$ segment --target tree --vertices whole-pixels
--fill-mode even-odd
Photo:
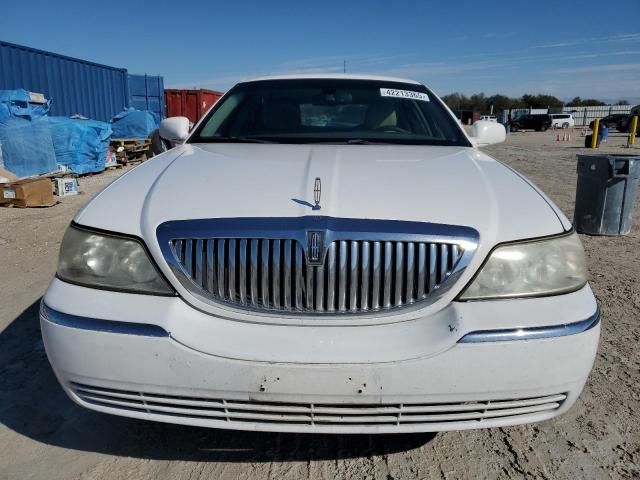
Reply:
[[[600,101],[596,99],[584,99],[582,102],[582,106],[605,106],[608,105],[604,102]]]
[[[620,100],[614,105],[622,106],[626,106],[631,104],[626,100]]]
[[[524,94],[521,99],[521,103],[524,107],[537,108],[559,108],[565,104],[555,96],[540,94],[536,95],[528,94]]]
[[[574,98],[569,102],[570,107],[571,106],[603,106],[608,105],[604,102],[600,101],[596,99],[586,99],[582,100],[579,96]]]

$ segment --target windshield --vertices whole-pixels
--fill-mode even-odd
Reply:
[[[242,83],[233,88],[214,108],[196,130],[189,142],[338,143],[378,143],[422,145],[471,146],[460,127],[438,99],[422,85],[392,82],[356,80],[295,79],[291,80],[268,80]]]

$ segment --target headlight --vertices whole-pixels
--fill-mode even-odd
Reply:
[[[66,232],[62,242],[57,274],[59,278],[66,281],[91,287],[151,294],[174,294],[173,289],[169,286],[147,254],[143,245],[134,239],[88,231],[72,226]]]
[[[493,251],[478,274],[459,298],[465,300],[552,295],[576,291],[585,285],[588,279],[584,251],[576,233],[564,236],[501,246]]]

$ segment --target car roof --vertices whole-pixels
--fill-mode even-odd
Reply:
[[[244,80],[238,83],[243,83],[257,81],[282,80],[309,79],[320,79],[343,80],[365,80],[382,81],[422,85],[421,83],[414,80],[393,77],[372,75],[346,74],[336,74],[308,73],[306,74],[269,75]]]

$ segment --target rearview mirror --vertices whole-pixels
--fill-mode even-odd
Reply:
[[[159,135],[164,139],[177,144],[182,144],[187,138],[189,134],[189,118],[180,116],[178,117],[172,117],[162,120],[159,127]]]
[[[485,146],[506,141],[506,131],[504,126],[500,123],[481,120],[477,120],[472,127],[472,139],[477,147]]]

